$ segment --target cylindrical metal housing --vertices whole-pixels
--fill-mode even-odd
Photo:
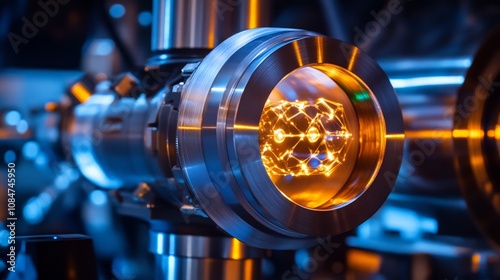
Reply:
[[[67,131],[73,157],[83,175],[98,186],[109,188],[136,187],[140,182],[154,182],[164,176],[162,171],[145,140],[149,139],[147,127],[149,123],[153,123],[162,101],[161,95],[151,101],[142,96],[138,98],[120,98],[113,90],[94,94],[84,103],[77,106],[74,112],[74,121],[70,123]],[[118,163],[121,168],[115,168]]]
[[[399,169],[404,139],[402,117],[396,97],[387,77],[376,63],[354,46],[307,31],[288,29],[259,28],[238,33],[214,49],[201,63],[184,86],[179,109],[178,136],[179,162],[187,185],[190,189],[197,204],[214,222],[231,235],[255,247],[278,249],[291,249],[309,246],[315,242],[315,237],[339,234],[354,228],[374,213],[387,198]],[[262,139],[267,139],[267,124],[264,107],[275,111],[286,110],[275,115],[283,119],[275,122],[282,127],[273,131],[275,147],[287,145],[291,150],[281,152],[277,147],[274,159],[266,161],[268,148]],[[277,175],[268,164],[277,158],[288,158],[285,165],[302,162],[294,175],[288,170],[283,170],[284,175]],[[325,158],[341,163],[333,173],[319,172],[322,165],[328,163]],[[321,136],[334,150],[317,151],[313,149],[311,143],[316,143]],[[343,138],[352,139],[356,143],[343,151],[341,142],[334,142]],[[336,119],[337,132],[326,133],[329,120]],[[313,118],[305,132],[297,132],[307,118]],[[339,114],[316,118],[321,111],[344,112]],[[325,100],[332,101],[329,106],[321,105]],[[285,139],[298,139],[293,144]],[[352,125],[348,125],[339,119],[347,120]],[[282,133],[280,129],[295,131]],[[326,170],[336,167],[330,164]]]
[[[269,1],[259,0],[251,0],[247,1],[239,0],[153,0],[152,49],[154,51],[158,51],[172,49],[182,49],[186,48],[193,49],[199,48],[204,49],[211,49],[232,35],[240,31],[257,27],[268,26],[269,22]]]
[[[225,280],[236,279],[249,280],[262,278],[262,258],[265,257],[265,251],[250,247],[231,237],[217,237],[189,235],[177,235],[151,231],[150,236],[150,252],[156,255],[155,278],[159,280],[196,280],[200,279],[211,280]]]

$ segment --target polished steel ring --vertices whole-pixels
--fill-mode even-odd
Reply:
[[[393,89],[383,70],[371,59],[356,47],[312,32],[290,29],[260,28],[241,32],[223,42],[206,57],[187,81],[183,89],[179,109],[178,132],[178,155],[183,174],[197,204],[219,227],[243,242],[256,247],[276,249],[294,249],[314,244],[315,237],[339,234],[353,229],[375,213],[390,193],[401,163],[404,136],[401,112]],[[333,106],[326,109],[318,105],[315,110],[335,112],[336,120],[345,119],[351,124],[344,126],[341,121],[334,122],[323,118],[315,124],[320,128],[339,126],[331,135],[322,132],[330,148],[344,138],[354,138],[346,149],[334,148],[325,153],[340,166],[331,174],[305,176],[310,168],[316,168],[310,158],[303,159],[299,150],[286,152],[296,157],[284,163],[289,165],[295,160],[302,164],[303,173],[276,178],[263,163],[262,128],[260,124],[264,108],[272,101],[281,102],[280,98],[292,105],[306,107],[322,101],[325,96]],[[302,148],[313,145],[317,137],[304,144],[305,133],[289,134],[290,138],[300,136]],[[326,155],[310,152],[316,158],[323,159]],[[305,99],[309,105],[299,105]],[[313,97],[317,90],[319,98]]]
[[[455,108],[453,136],[454,142],[454,152],[455,164],[462,192],[475,221],[493,245],[500,249],[500,176],[499,172],[500,164],[500,42],[497,38],[500,34],[500,29],[496,29],[481,45],[466,76],[465,82],[459,90]]]

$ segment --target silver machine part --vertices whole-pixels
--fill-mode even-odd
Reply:
[[[176,201],[175,205],[185,211],[191,207],[193,213],[203,213],[229,234],[252,246],[269,249],[292,249],[310,246],[318,236],[336,235],[351,230],[368,218],[380,207],[390,193],[393,182],[387,176],[397,176],[403,145],[403,123],[396,97],[387,77],[374,61],[355,47],[315,33],[293,29],[259,28],[238,33],[213,50],[195,69],[185,83],[166,93],[160,92],[150,100],[142,96],[136,99],[121,98],[112,92],[97,93],[75,109],[74,125],[69,126],[73,155],[84,175],[100,186],[114,189],[135,187],[141,183],[151,184],[168,201]],[[271,91],[286,75],[304,65],[311,65],[330,75],[327,80],[336,81],[345,91],[355,109],[360,128],[360,153],[356,151],[352,170],[339,192],[340,203],[333,197],[322,206],[315,208],[301,206],[285,197],[271,180],[262,162],[258,137],[260,115]],[[179,105],[171,104],[163,100],[170,94],[180,94]],[[160,157],[175,147],[178,162]],[[307,195],[314,178],[302,181]],[[168,116],[162,112],[170,112],[178,105],[178,118]],[[115,169],[117,161],[130,163],[125,168]],[[296,59],[283,60],[283,55],[288,58],[295,51]],[[318,57],[306,56],[310,52],[317,53]],[[268,74],[269,69],[275,69],[273,76]],[[346,51],[349,55],[345,57],[340,50]],[[325,184],[336,177],[326,178]],[[339,50],[326,53],[320,50]],[[302,49],[296,50],[296,45],[302,45]]]
[[[161,179],[163,174],[152,153],[144,141],[149,138],[145,129],[149,123],[154,121],[161,99],[146,100],[144,96],[137,99],[131,98],[121,98],[113,92],[109,91],[94,94],[84,103],[77,106],[74,112],[74,121],[67,132],[74,160],[84,176],[97,185],[112,189],[127,187],[135,187],[142,182],[154,182]],[[114,167],[117,161],[123,165],[118,169]]]
[[[158,51],[172,49],[194,49],[199,48],[212,49],[226,39],[240,31],[253,28],[267,26],[269,25],[269,1],[263,0],[251,0],[247,1],[241,0],[222,1],[216,0],[153,0],[152,45],[152,51]]]
[[[388,75],[397,93],[399,102],[403,113],[405,133],[405,148],[401,170],[396,182],[395,192],[414,196],[455,197],[460,196],[455,169],[453,163],[453,118],[455,110],[456,92],[464,80],[464,76],[471,63],[471,58],[463,57],[459,58],[428,59],[414,60],[380,61],[381,66]]]
[[[386,180],[388,174],[397,176],[399,168],[398,155],[402,155],[403,134],[401,113],[388,79],[382,71],[374,62],[356,48],[336,40],[305,31],[282,29],[263,28],[241,32],[221,44],[205,58],[187,82],[183,90],[179,112],[178,135],[179,159],[187,185],[207,215],[229,233],[243,241],[261,248],[288,249],[312,245],[315,241],[313,237],[339,234],[359,225],[378,209],[391,191],[390,181]],[[285,197],[272,182],[262,163],[258,139],[258,133],[260,114],[272,89],[284,76],[296,69],[308,64],[315,65],[336,65],[348,70],[333,79],[350,90],[350,99],[357,112],[361,130],[370,135],[362,135],[365,144],[358,156],[356,166],[345,185],[345,190],[352,191],[359,187],[363,190],[358,196],[347,199],[345,204],[320,208],[309,208],[298,205]],[[356,81],[350,80],[343,84],[340,79],[355,76],[363,81],[365,89],[355,88]],[[365,99],[356,100],[355,93],[370,92]],[[317,57],[305,55],[307,53],[319,53]],[[343,56],[342,47],[350,56]],[[245,206],[243,215],[239,205]],[[289,60],[281,60],[284,55]],[[316,50],[332,50],[326,52]],[[303,46],[298,50],[293,48]],[[239,65],[235,67],[235,60]]]
[[[216,48],[198,64],[189,64],[181,71],[186,80],[151,97],[141,95],[137,98],[120,96],[111,90],[98,93],[76,107],[73,124],[69,126],[69,136],[75,160],[85,176],[101,187],[125,190],[140,186],[135,193],[145,199],[150,189],[155,190],[161,198],[179,208],[180,214],[207,217],[221,230],[220,236],[187,234],[154,229],[151,234],[150,251],[157,255],[157,279],[221,279],[221,274],[230,279],[254,279],[261,269],[261,249],[294,249],[308,247],[318,242],[317,238],[340,234],[355,228],[378,210],[390,193],[395,182],[387,179],[398,175],[404,140],[402,115],[393,89],[388,78],[378,64],[354,46],[316,33],[295,29],[261,28],[243,31],[221,42],[238,31],[262,25],[267,17],[264,1],[227,1],[234,4],[221,10],[221,1],[165,1],[154,1],[152,51],[189,48]],[[342,88],[355,111],[359,128],[359,153],[356,147],[353,169],[340,189],[339,196],[316,208],[305,207],[290,200],[274,185],[262,162],[258,135],[260,118],[267,99],[275,86],[292,71],[308,66],[313,68]],[[155,202],[146,202],[147,211],[162,211]],[[126,164],[116,170],[116,160]],[[127,114],[121,115],[117,108],[125,108]]]
[[[182,279],[190,280],[205,279],[240,279],[249,280],[262,278],[262,258],[266,256],[266,251],[247,246],[234,238],[228,237],[213,237],[189,235],[177,235],[151,231],[150,234],[150,251],[156,255],[157,266],[156,279],[165,279],[169,280]]]

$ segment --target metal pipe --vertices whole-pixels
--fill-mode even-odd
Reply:
[[[223,237],[169,234],[160,232],[150,231],[150,251],[156,255],[156,279],[181,280],[196,280],[201,279],[210,280],[243,279],[241,280],[262,279],[262,259],[265,255],[266,251],[250,247],[232,237]]]
[[[458,186],[456,172],[453,165],[453,145],[452,141],[453,117],[455,110],[456,92],[464,80],[464,76],[471,62],[471,58],[448,58],[444,59],[382,61],[381,66],[390,78],[391,83],[396,90],[403,114],[405,133],[405,149],[400,172],[395,187],[395,192],[416,195],[457,197],[461,195]]]
[[[232,35],[240,31],[252,28],[267,26],[269,23],[268,5],[270,1],[256,0],[171,0],[154,0],[153,4],[152,45],[152,51],[159,51],[173,49],[194,49],[198,48],[205,49],[211,49]]]
[[[388,74],[392,84],[397,92],[403,113],[405,132],[405,149],[400,172],[395,185],[396,194],[389,198],[393,205],[402,205],[410,209],[425,204],[429,214],[432,204],[440,204],[442,209],[432,214],[440,225],[439,230],[441,234],[451,229],[459,235],[468,223],[469,216],[463,216],[460,220],[461,228],[450,226],[449,216],[441,214],[455,207],[454,214],[466,205],[474,221],[496,248],[500,248],[500,198],[498,169],[499,163],[499,140],[500,106],[498,90],[500,76],[498,43],[492,35],[480,48],[472,61],[468,58],[433,60],[381,62],[381,66]],[[412,205],[404,200],[409,198],[399,194],[410,194]],[[427,197],[423,203],[417,201],[418,195]],[[449,203],[461,201],[460,205],[451,207]]]

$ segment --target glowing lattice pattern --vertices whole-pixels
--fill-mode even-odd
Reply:
[[[288,102],[290,101],[267,102],[262,114],[259,126],[259,137],[262,160],[266,169],[269,174],[285,176],[331,175],[334,170],[344,162],[347,149],[352,137],[346,124],[343,105],[320,98],[313,102],[303,101]]]

